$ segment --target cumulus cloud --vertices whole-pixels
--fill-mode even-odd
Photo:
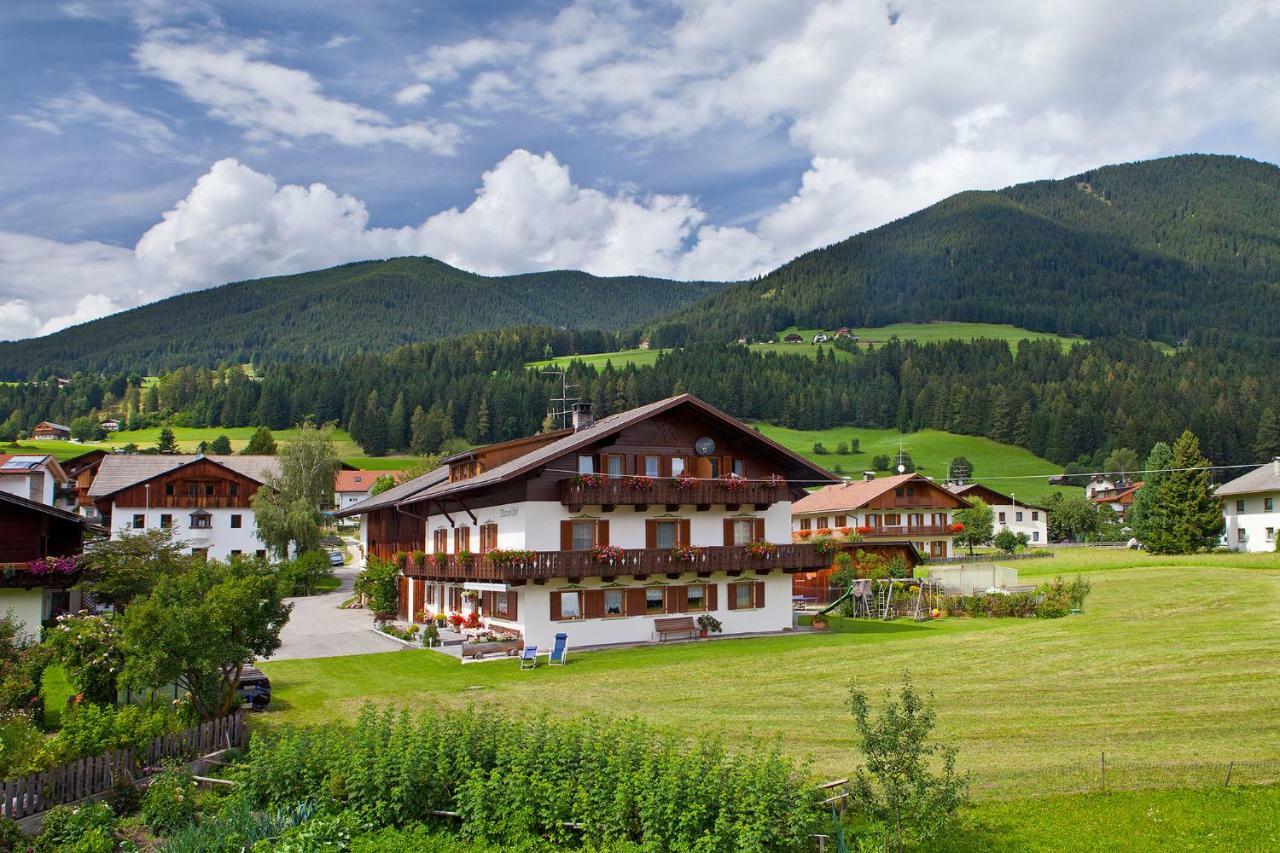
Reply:
[[[262,47],[247,43],[224,48],[195,43],[147,37],[135,48],[135,60],[147,71],[177,86],[188,98],[207,107],[210,115],[244,130],[247,138],[256,141],[288,142],[313,137],[324,137],[348,146],[368,146],[388,143],[445,154],[454,154],[461,135],[458,127],[450,123],[416,122],[397,124],[380,111],[326,96],[317,81],[308,73],[261,59]]]
[[[310,270],[352,260],[407,255],[429,255],[485,275],[563,268],[582,269],[601,275],[644,274],[687,278],[736,277],[762,272],[772,259],[763,241],[743,229],[704,226],[705,215],[690,196],[608,192],[575,184],[568,168],[549,153],[540,155],[518,148],[486,172],[471,204],[438,212],[417,225],[371,229],[368,211],[362,201],[321,184],[280,186],[274,179],[232,159],[216,162],[187,195],[141,236],[132,250],[92,242],[64,243],[0,231],[0,278],[9,294],[0,293],[0,339],[37,335],[178,292],[248,278]],[[76,299],[74,310],[66,312],[67,298]]]

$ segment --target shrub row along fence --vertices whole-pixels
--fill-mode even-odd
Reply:
[[[130,747],[80,759],[45,770],[8,780],[0,788],[0,815],[14,820],[41,812],[58,805],[72,803],[107,791],[118,776],[125,775],[136,780],[148,776],[154,766],[169,758],[193,758],[228,748],[245,746],[247,731],[240,711],[179,731],[157,736],[142,750]]]
[[[259,809],[288,809],[303,801],[336,811],[347,810],[376,825],[402,826],[416,822],[434,822],[469,839],[512,847],[535,840],[562,848],[600,848],[630,842],[644,849],[688,853],[715,850],[792,851],[805,848],[815,830],[830,823],[816,791],[790,760],[768,749],[729,753],[714,736],[690,740],[662,733],[637,720],[551,719],[516,720],[480,711],[411,714],[365,707],[353,728],[317,727],[253,735],[243,787],[252,807]]]
[[[929,558],[927,565],[943,565],[988,562],[1002,562],[1016,560],[1054,558],[1054,552],[1045,548],[1034,548],[1021,553],[1010,554],[1000,553],[983,553],[971,555],[962,554],[944,558]]]

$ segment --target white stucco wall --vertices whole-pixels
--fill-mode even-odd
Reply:
[[[1280,527],[1280,491],[1224,497],[1225,536],[1228,547],[1238,551],[1255,552],[1269,552],[1275,550],[1275,536]],[[1270,512],[1265,509],[1266,499],[1270,499],[1273,508]],[[1237,501],[1244,501],[1244,511],[1237,509]]]
[[[48,505],[54,505],[54,497],[55,485],[53,476],[43,468],[22,473],[9,473],[0,475],[0,491]],[[35,498],[32,494],[32,478],[38,480]]]
[[[11,610],[15,619],[25,626],[25,635],[28,640],[38,640],[43,616],[43,591],[41,587],[29,590],[19,589],[0,589],[0,614]]]
[[[171,528],[175,540],[181,540],[191,548],[207,548],[210,559],[226,559],[236,550],[248,557],[267,547],[256,536],[255,512],[247,508],[223,509],[210,509],[211,529],[190,529],[190,515],[195,510],[184,508],[153,508],[123,507],[113,504],[111,519],[111,536],[116,539],[123,533],[140,532],[133,525],[133,515],[138,514],[145,515],[145,529],[159,529],[162,514],[171,514],[173,522]],[[241,515],[241,528],[231,528],[231,515]]]
[[[995,533],[1007,528],[1015,533],[1025,533],[1028,537],[1031,546],[1043,546],[1047,544],[1047,519],[1045,511],[1024,506],[1004,505],[992,505]],[[1022,520],[1018,521],[1018,513],[1021,513]]]
[[[364,500],[369,497],[369,490],[364,491],[346,492],[335,492],[335,501],[337,509],[344,509]]]

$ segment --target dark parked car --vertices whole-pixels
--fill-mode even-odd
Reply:
[[[265,673],[253,666],[247,666],[242,669],[237,689],[243,704],[248,706],[253,710],[265,710],[269,704],[271,696],[271,687],[269,679]]]
[[[344,562],[344,558],[342,553],[338,551],[331,551],[329,554],[329,559],[331,566],[341,566]]]

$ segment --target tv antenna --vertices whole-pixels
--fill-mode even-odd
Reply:
[[[570,390],[576,390],[577,385],[568,383],[566,371],[562,368],[539,371],[544,375],[559,376],[561,385],[561,396],[551,398],[549,415],[559,421],[561,430],[569,427],[572,404],[579,402],[581,398],[576,396],[570,396]]]

